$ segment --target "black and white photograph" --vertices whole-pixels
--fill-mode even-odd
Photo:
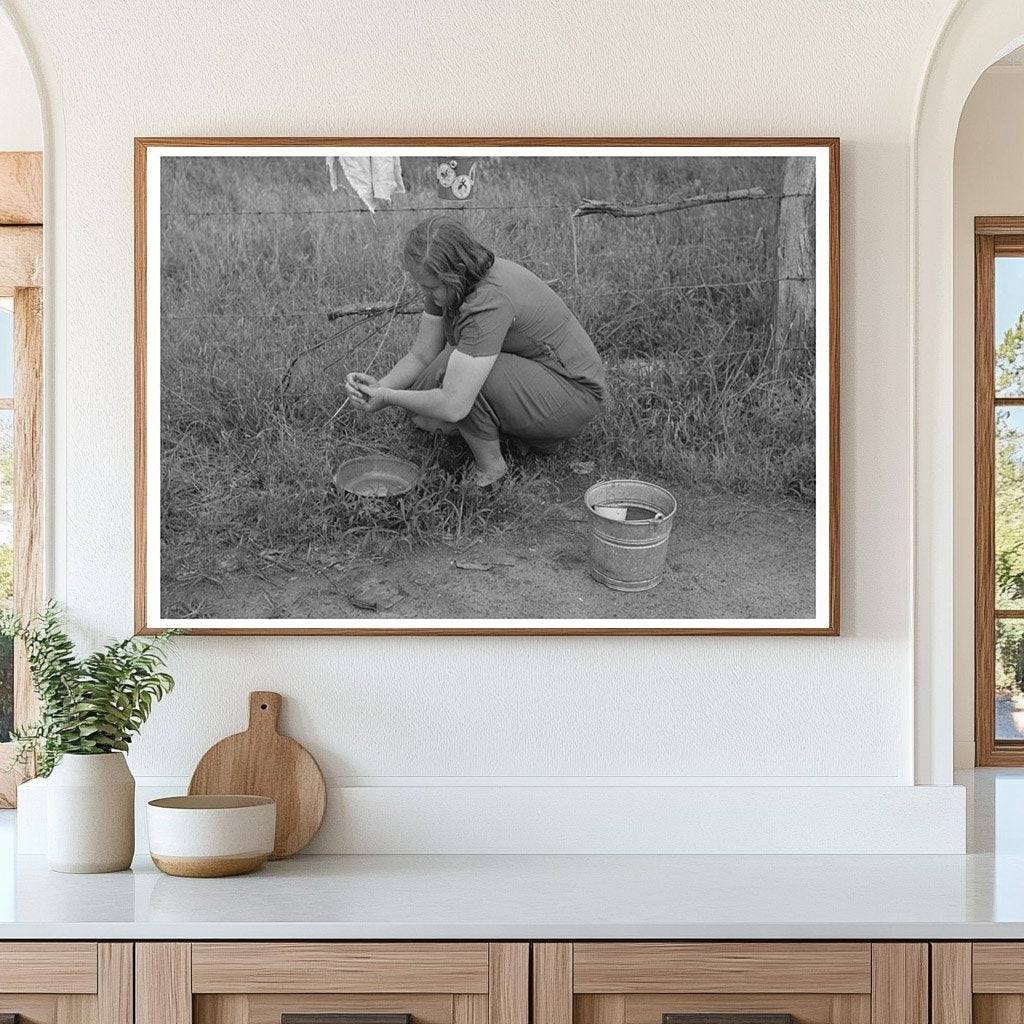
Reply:
[[[140,629],[210,632],[643,633],[836,632],[838,192],[835,140],[595,141],[373,140],[175,140],[137,139],[137,605]]]

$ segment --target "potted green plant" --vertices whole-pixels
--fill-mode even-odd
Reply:
[[[34,756],[37,774],[47,778],[47,858],[51,870],[84,874],[128,869],[134,854],[134,779],[123,756],[133,738],[150,715],[154,703],[171,691],[175,682],[163,669],[170,632],[150,638],[134,637],[111,643],[80,659],[62,621],[58,607],[51,602],[39,616],[24,622],[11,612],[0,614],[0,634],[23,642],[40,710],[37,722],[12,733],[22,763]]]

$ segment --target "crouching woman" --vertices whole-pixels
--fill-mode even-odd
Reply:
[[[380,381],[365,373],[349,372],[345,387],[355,406],[370,414],[390,405],[407,410],[417,425],[429,430],[458,430],[474,457],[476,484],[486,488],[508,472],[498,443],[503,435],[546,453],[577,433],[600,412],[604,398],[604,368],[593,343],[571,311],[553,290],[525,267],[495,256],[452,218],[435,215],[412,228],[404,247],[404,267],[424,292],[424,310],[412,348]]]

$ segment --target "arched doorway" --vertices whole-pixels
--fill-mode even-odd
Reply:
[[[1024,42],[1024,6],[1017,0],[961,0],[950,14],[936,42],[921,85],[911,139],[910,181],[912,196],[909,230],[913,265],[909,325],[913,346],[915,398],[914,413],[915,540],[914,557],[915,777],[919,784],[950,784],[953,770],[954,596],[956,584],[953,551],[956,507],[952,467],[954,459],[953,388],[954,341],[953,312],[953,157],[960,116],[975,82],[992,63]]]

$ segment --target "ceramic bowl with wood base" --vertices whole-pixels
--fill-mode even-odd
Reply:
[[[147,812],[150,852],[154,865],[167,874],[185,877],[223,877],[248,873],[262,866],[273,852],[276,826],[276,803],[269,798],[243,795],[197,795],[156,799],[149,802]]]

